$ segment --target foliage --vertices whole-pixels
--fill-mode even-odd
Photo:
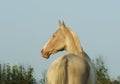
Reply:
[[[102,57],[98,57],[100,58],[96,58],[94,62],[93,60],[93,64],[95,65],[97,75],[98,83],[99,84],[120,84],[120,81],[116,80],[111,80],[109,74],[108,75],[108,70],[104,63],[104,60],[103,62]]]
[[[42,74],[42,77],[44,77],[40,79],[40,84],[46,84],[46,72],[45,70]]]
[[[11,66],[8,64],[7,65],[5,64],[2,66],[0,63],[0,84],[37,84],[35,79],[32,74],[33,74],[33,68],[29,67],[26,69],[21,65],[17,66],[19,65]]]

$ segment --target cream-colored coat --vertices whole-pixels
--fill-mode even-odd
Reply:
[[[41,51],[43,57],[48,58],[49,58],[50,55],[58,52],[59,51],[66,50],[69,54],[61,56],[54,61],[49,68],[47,74],[47,84],[97,84],[97,81],[95,69],[89,57],[84,51],[75,32],[69,28],[62,22],[60,22],[60,28],[54,33],[52,37],[48,42],[43,48]]]

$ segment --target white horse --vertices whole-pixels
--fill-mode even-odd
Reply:
[[[69,54],[64,55],[57,58],[51,65],[48,70],[47,75],[47,84],[97,84],[96,72],[91,61],[89,57],[84,51],[75,32],[69,28],[62,22],[59,21],[59,29],[54,33],[52,37],[48,42],[43,48],[41,51],[42,56],[46,58],[49,58],[50,55],[58,52],[59,51],[66,50]]]

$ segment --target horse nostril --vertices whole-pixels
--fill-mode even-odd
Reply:
[[[43,49],[42,48],[41,53],[43,53]]]

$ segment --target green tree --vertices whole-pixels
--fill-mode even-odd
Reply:
[[[94,62],[94,63],[96,70],[97,74],[98,84],[111,84],[111,82],[108,72],[108,70],[104,63],[102,59],[102,57],[98,57],[100,58],[96,58]]]
[[[7,65],[5,64],[2,66],[0,63],[0,84],[37,84],[36,79],[33,77],[33,73],[34,69],[30,66],[26,69],[21,65],[17,66],[19,65],[11,66],[8,64]]]
[[[42,74],[42,78],[40,80],[40,84],[46,84],[46,72],[45,70]]]
[[[109,74],[108,75],[108,70],[106,66],[105,65],[104,61],[103,61],[102,57],[98,57],[100,58],[96,58],[93,62],[93,63],[95,66],[97,75],[98,83],[99,84],[120,84],[120,80],[119,82],[120,77],[118,75],[118,79],[114,80],[111,80]]]

